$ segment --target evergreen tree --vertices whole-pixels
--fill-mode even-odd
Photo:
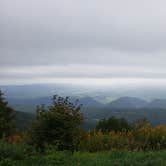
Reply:
[[[9,136],[14,130],[15,129],[14,116],[14,110],[10,107],[9,107],[7,102],[5,100],[3,96],[4,95],[0,90],[0,138]]]

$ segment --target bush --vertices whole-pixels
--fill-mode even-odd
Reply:
[[[79,150],[92,152],[110,150],[128,150],[133,151],[146,150],[157,150],[166,149],[166,126],[159,125],[153,128],[151,125],[145,127],[134,129],[130,131],[120,131],[114,132],[116,131],[106,132],[107,133],[100,131],[102,130],[96,130],[89,132],[87,132],[82,140],[80,141]]]
[[[28,156],[30,156],[36,154],[36,153],[33,147],[30,146],[26,144],[22,143],[9,143],[2,140],[0,142],[0,160],[7,159],[17,160],[21,160],[27,157]]]

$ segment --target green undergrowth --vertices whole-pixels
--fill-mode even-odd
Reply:
[[[98,152],[94,153],[84,152],[76,152],[73,154],[69,152],[55,152],[57,151],[45,154],[37,154],[29,157],[27,156],[24,158],[19,158],[13,159],[13,158],[9,156],[0,160],[0,165],[5,166],[166,166],[166,151],[158,151],[138,152],[121,151],[103,152]]]

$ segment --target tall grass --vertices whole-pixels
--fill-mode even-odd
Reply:
[[[0,165],[3,166],[55,166],[141,166],[163,166],[165,165],[166,155],[166,151],[159,151],[151,152],[153,151],[145,152],[139,152],[119,151],[114,151],[110,152],[106,151],[108,152],[98,152],[94,153],[84,152],[76,152],[72,155],[71,153],[65,152],[57,152],[52,154],[38,155],[33,156],[24,158],[23,160],[19,160],[5,159],[0,161]]]

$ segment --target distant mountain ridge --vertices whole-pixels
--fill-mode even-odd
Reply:
[[[81,97],[77,99],[79,99],[79,103],[83,105],[84,108],[89,107],[106,107],[118,109],[130,109],[135,108],[133,109],[146,108],[157,108],[166,109],[166,99],[156,99],[149,102],[148,102],[145,100],[139,98],[133,97],[124,96],[110,102],[111,103],[103,104],[103,103],[96,100],[92,97],[87,96],[85,97]],[[48,106],[52,104],[52,100],[51,97],[47,97],[31,98],[25,98],[27,99],[22,98],[18,98],[8,97],[7,100],[8,101],[10,105],[14,106],[15,105],[26,105],[26,106],[30,105],[34,108],[38,105],[44,104],[44,105]],[[77,98],[78,97],[70,97],[71,101],[74,102]]]
[[[108,106],[110,106],[112,108],[124,109],[129,108],[143,108],[147,107],[148,103],[148,102],[142,99],[136,98],[137,97],[132,97],[124,96],[126,97],[121,97],[116,100],[113,101],[108,104]]]
[[[79,98],[79,103],[83,105],[85,107],[99,107],[104,106],[104,104],[92,98],[93,97],[85,96],[87,97],[83,97]]]
[[[25,112],[29,112],[34,113],[36,109],[37,104],[38,105],[42,105],[42,104],[46,106],[50,106],[52,103],[52,97],[46,97],[30,98],[18,98],[12,97],[8,97],[6,98],[10,106],[14,107],[16,110]],[[83,108],[92,107],[103,107],[104,105],[104,104],[92,98],[92,97],[87,96],[85,97],[79,97],[81,98],[74,97],[70,97],[70,101],[73,102],[75,102],[76,99],[79,99],[79,104],[82,104],[83,106]]]
[[[51,97],[45,97],[31,98],[22,98],[8,97],[7,100],[9,103],[10,104],[14,105],[12,104],[20,105],[18,104],[25,105],[23,104],[28,105],[30,104],[31,106],[32,104],[35,105],[41,105],[39,104],[49,105],[53,102],[52,101]]]
[[[154,109],[158,108],[162,109],[166,109],[166,99],[155,99],[149,102],[148,102],[145,100],[138,98],[134,97],[130,97],[126,96],[127,97],[121,97],[113,101],[106,105],[108,106],[108,107],[120,109],[133,108],[150,108]]]
[[[52,97],[45,97],[33,98],[29,98],[23,99],[25,98],[21,99],[23,98],[15,98],[9,97],[11,98],[7,98],[7,101],[11,104],[27,104],[25,105],[32,104],[38,105],[42,104],[47,105],[51,105],[52,101]],[[85,97],[78,98],[76,97],[70,97],[70,99],[73,103],[76,99],[78,99],[80,104],[82,104],[87,107],[88,106],[99,106],[104,105],[91,97],[87,96]]]

